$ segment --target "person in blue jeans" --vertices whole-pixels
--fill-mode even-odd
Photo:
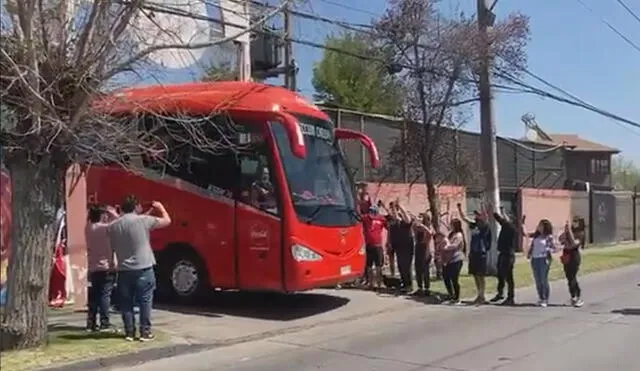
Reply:
[[[548,219],[544,219],[539,222],[536,232],[533,234],[531,244],[527,254],[528,259],[530,259],[533,275],[539,300],[538,305],[542,307],[547,307],[550,295],[550,289],[548,276],[553,252],[557,250],[553,240],[553,228],[551,223]]]
[[[115,330],[110,322],[109,313],[113,288],[115,280],[115,264],[113,251],[110,246],[107,232],[111,221],[117,218],[117,214],[113,208],[91,205],[88,211],[88,222],[85,228],[85,235],[87,246],[87,262],[90,286],[88,290],[88,304],[87,331],[111,331]],[[98,313],[100,317],[99,327],[97,320]]]
[[[123,320],[126,340],[131,341],[135,340],[135,323],[134,304],[138,304],[139,308],[140,323],[139,332],[141,341],[148,341],[154,338],[151,328],[151,313],[154,291],[156,287],[155,273],[153,268],[156,263],[155,258],[150,242],[150,230],[167,227],[171,224],[171,220],[166,210],[162,204],[156,201],[152,202],[152,211],[159,213],[160,217],[140,214],[142,210],[141,205],[134,196],[127,196],[121,205],[122,215],[109,226],[108,232],[111,246],[115,253],[118,263],[118,270],[117,287],[119,299],[119,305]]]

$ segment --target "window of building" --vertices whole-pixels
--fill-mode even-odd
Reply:
[[[610,170],[610,165],[609,160],[605,159],[597,159],[593,158],[592,160],[591,158],[591,174],[609,174]]]

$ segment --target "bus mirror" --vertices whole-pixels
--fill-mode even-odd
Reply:
[[[274,112],[274,113],[282,124],[287,134],[292,154],[299,158],[306,158],[306,149],[302,132],[299,124],[297,119],[292,115],[285,112]]]
[[[374,168],[377,168],[379,164],[379,157],[377,149],[373,141],[369,137],[362,133],[354,130],[339,128],[335,128],[335,137],[337,140],[346,139],[355,139],[359,140],[362,145],[368,150],[370,159],[371,166]]]

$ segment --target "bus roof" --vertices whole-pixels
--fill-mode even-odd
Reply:
[[[207,114],[218,111],[281,111],[307,115],[320,119],[329,121],[329,117],[317,107],[296,93],[280,87],[250,82],[227,81],[223,82],[202,82],[166,85],[155,85],[132,88],[116,91],[93,102],[94,108],[111,113],[161,112],[168,113],[179,111],[192,113]]]

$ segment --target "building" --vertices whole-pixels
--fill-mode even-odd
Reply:
[[[504,192],[512,192],[519,188],[567,189],[581,189],[587,181],[597,189],[608,190],[612,188],[611,166],[611,156],[620,152],[616,149],[589,141],[572,134],[547,134],[536,126],[536,140],[497,137],[497,145],[500,187]],[[407,122],[400,118],[375,114],[370,114],[326,106],[321,106],[337,126],[364,132],[375,141],[383,161],[389,166],[383,169],[371,169],[365,151],[356,143],[348,143],[343,147],[349,164],[357,181],[394,183],[413,183],[422,179],[416,179],[419,173],[416,168],[419,164],[411,164],[409,160],[390,159],[390,154],[407,141]],[[441,183],[465,186],[470,194],[483,192],[483,180],[479,173],[480,165],[480,134],[447,127],[442,141],[445,148],[440,160],[443,168],[438,173],[451,172],[451,167],[460,170],[467,169],[467,175],[461,170]]]

